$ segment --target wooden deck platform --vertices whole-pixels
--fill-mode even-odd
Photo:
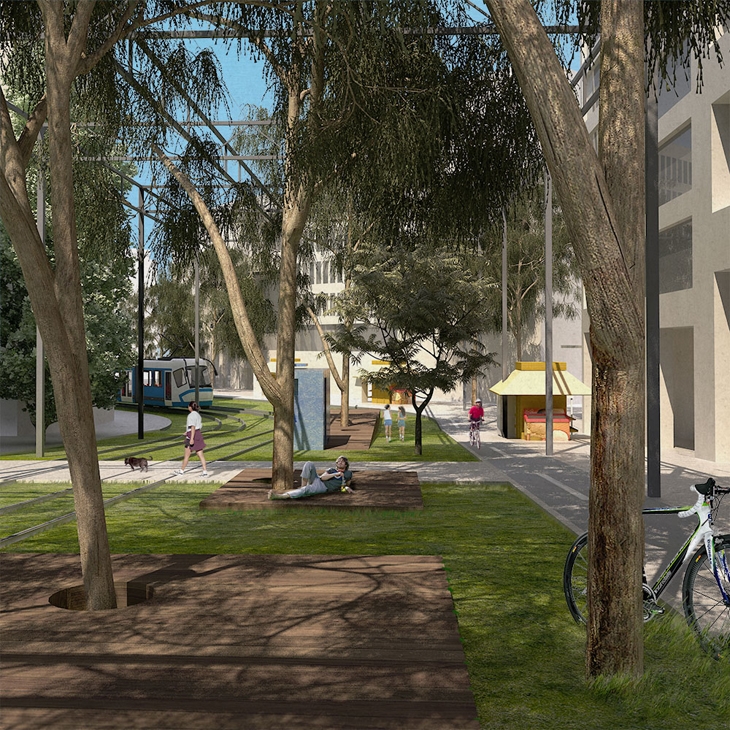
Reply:
[[[349,417],[350,426],[343,428],[340,424],[340,411],[338,407],[330,410],[330,431],[326,449],[351,450],[366,450],[370,448],[378,422],[379,411],[372,409],[351,409]]]
[[[353,471],[353,483],[354,493],[334,493],[317,495],[301,499],[269,500],[266,495],[271,488],[271,469],[251,469],[242,470],[238,475],[200,502],[200,508],[212,510],[293,509],[319,508],[342,510],[356,510],[377,509],[407,511],[424,509],[417,471]],[[296,469],[293,488],[301,487],[301,471]]]
[[[24,730],[81,728],[155,730],[289,730],[320,729],[475,730],[479,729],[452,602],[441,560],[430,556],[287,556],[125,555],[113,557],[116,581],[142,583],[154,588],[154,597],[145,603],[105,612],[77,612],[52,607],[47,600],[52,591],[81,583],[78,555],[6,554],[0,558],[0,699],[3,727]]]

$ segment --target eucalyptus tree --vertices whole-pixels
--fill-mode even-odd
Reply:
[[[354,3],[342,0],[333,2],[296,2],[289,4],[218,4],[208,12],[194,13],[199,21],[230,29],[236,36],[247,40],[256,55],[266,62],[268,77],[276,98],[274,116],[282,131],[281,197],[252,187],[233,187],[234,200],[228,204],[216,199],[211,169],[175,164],[161,145],[155,149],[177,185],[185,189],[201,218],[222,266],[240,337],[255,374],[275,413],[273,480],[276,489],[286,489],[291,485],[293,462],[294,347],[297,317],[299,257],[304,233],[317,195],[329,187],[357,188],[357,209],[368,211],[371,222],[395,215],[406,227],[424,207],[422,191],[428,187],[433,201],[447,173],[442,169],[436,179],[434,161],[446,148],[461,149],[453,123],[460,111],[450,97],[450,89],[458,87],[459,44],[430,33],[408,31],[438,24],[442,18],[433,5],[419,1]],[[258,345],[232,269],[225,231],[237,228],[226,221],[224,213],[246,210],[243,199],[260,210],[256,232],[246,234],[250,240],[276,232],[276,262],[279,273],[276,372],[272,374]],[[488,149],[502,160],[513,157],[514,145],[496,146],[477,134],[485,156]],[[450,171],[475,163],[472,158],[452,156]],[[491,197],[502,200],[505,186],[489,187],[472,183],[471,190],[497,190]],[[477,107],[479,99],[472,96],[463,109]],[[482,69],[470,77],[493,78]],[[392,210],[394,196],[403,203],[400,210]],[[516,187],[518,175],[505,177]],[[511,171],[520,169],[519,163],[512,163]]]
[[[544,295],[545,289],[545,221],[544,187],[538,186],[522,195],[516,200],[507,216],[507,327],[515,342],[516,360],[523,360],[524,329],[545,311]],[[552,247],[553,293],[559,295],[552,302],[553,317],[575,318],[580,313],[576,303],[580,294],[577,263],[560,208],[554,205]],[[493,289],[494,305],[492,311],[494,316],[493,331],[501,329],[501,295],[503,228],[494,226],[486,230],[481,242],[483,253],[483,275],[498,286]]]
[[[160,352],[167,356],[190,357],[195,347],[195,282],[194,265],[166,262],[155,267],[155,282],[147,289],[146,350],[149,355]],[[245,357],[235,325],[225,285],[217,258],[209,252],[202,252],[199,261],[200,342],[202,355],[212,360],[224,351],[234,358]],[[250,261],[239,251],[233,251],[233,255],[239,283],[259,341],[275,328],[275,312],[260,283],[252,277]]]
[[[131,0],[115,3],[40,0],[36,3],[0,0],[0,64],[4,87],[0,87],[0,214],[20,264],[37,325],[43,337],[57,405],[59,423],[68,458],[74,492],[82,570],[88,609],[113,608],[116,603],[97,457],[85,329],[77,233],[78,228],[74,181],[74,156],[79,152],[74,135],[78,124],[93,124],[100,138],[115,139],[121,120],[118,79],[114,53],[119,51],[118,41],[133,31],[163,19],[173,23],[176,16],[189,8],[187,3],[166,0],[142,2]],[[36,227],[28,185],[27,172],[42,125],[47,124],[48,161],[54,258],[50,259]],[[15,133],[4,89],[9,87],[27,100],[27,119],[19,133]],[[189,83],[193,90],[208,92],[211,86]]]
[[[587,675],[627,673],[634,676],[643,672],[642,615],[642,564],[644,537],[641,511],[644,495],[645,396],[644,355],[644,242],[645,238],[644,183],[644,110],[647,87],[646,61],[650,79],[666,74],[667,60],[673,58],[686,66],[692,54],[700,61],[716,43],[716,28],[730,19],[730,4],[725,0],[709,3],[609,0],[553,3],[567,20],[577,11],[585,42],[591,43],[600,31],[601,40],[598,151],[593,148],[568,78],[530,0],[484,0],[505,45],[532,116],[574,246],[591,321],[590,344],[593,367],[593,390],[589,554]]]
[[[124,249],[118,257],[105,256],[102,262],[85,252],[81,259],[81,276],[86,328],[86,346],[88,355],[92,404],[98,408],[110,408],[114,405],[125,369],[133,364],[134,340],[134,318],[132,310],[119,306],[130,295],[132,264]],[[0,369],[5,375],[0,384],[0,398],[18,400],[23,403],[33,423],[36,423],[36,351],[37,341],[35,320],[18,261],[3,226],[0,224],[0,347]],[[56,421],[56,402],[50,374],[46,370],[44,412],[46,424]]]
[[[477,257],[460,253],[451,246],[431,248],[424,246],[408,249],[386,245],[365,245],[357,255],[353,275],[353,285],[341,303],[341,311],[355,324],[349,328],[341,327],[338,334],[329,339],[338,350],[358,353],[357,363],[365,353],[390,363],[375,373],[361,370],[361,376],[385,389],[396,388],[409,392],[416,413],[415,436],[415,454],[422,455],[422,415],[437,389],[448,392],[494,363],[493,354],[486,351],[480,339],[492,317],[489,291],[494,285],[480,275]]]

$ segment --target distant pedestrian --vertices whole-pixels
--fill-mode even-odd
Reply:
[[[398,418],[397,423],[399,431],[399,437],[402,442],[405,440],[406,413],[405,407],[401,405],[398,409]]]
[[[202,420],[199,411],[199,407],[197,402],[193,401],[188,404],[189,414],[187,420],[185,438],[185,452],[181,469],[174,473],[178,475],[184,475],[191,453],[195,452],[200,460],[203,467],[202,476],[207,477],[208,475],[206,461],[203,453],[206,446],[202,433]]]
[[[390,408],[390,404],[386,404],[384,407],[383,418],[386,441],[390,442],[391,438],[392,422],[392,414]]]

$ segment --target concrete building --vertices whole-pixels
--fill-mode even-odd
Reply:
[[[689,73],[678,67],[676,89],[663,89],[658,98],[659,126],[659,240],[661,449],[676,448],[690,450],[696,458],[721,462],[730,461],[730,386],[727,379],[730,366],[730,75],[726,67],[721,68],[712,54],[703,63],[703,88],[696,89],[697,67],[693,60]],[[591,138],[597,138],[598,106],[594,93],[600,82],[597,61],[591,68],[582,68],[576,88]],[[720,30],[717,37],[725,60],[730,57],[730,33]],[[584,346],[584,371],[590,372],[589,354]]]

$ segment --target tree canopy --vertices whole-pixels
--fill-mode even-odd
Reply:
[[[366,354],[389,363],[376,372],[361,371],[361,376],[382,388],[402,390],[411,393],[411,402],[416,411],[415,448],[417,454],[421,454],[421,416],[437,389],[447,393],[494,363],[494,353],[487,353],[480,339],[491,319],[489,290],[493,285],[479,275],[477,262],[470,256],[457,254],[452,248],[395,249],[377,244],[364,246],[358,253],[352,274],[353,286],[344,296],[338,309],[344,320],[354,322],[350,328],[341,327],[336,335],[329,338],[335,349],[346,352],[357,352],[356,363]]]

